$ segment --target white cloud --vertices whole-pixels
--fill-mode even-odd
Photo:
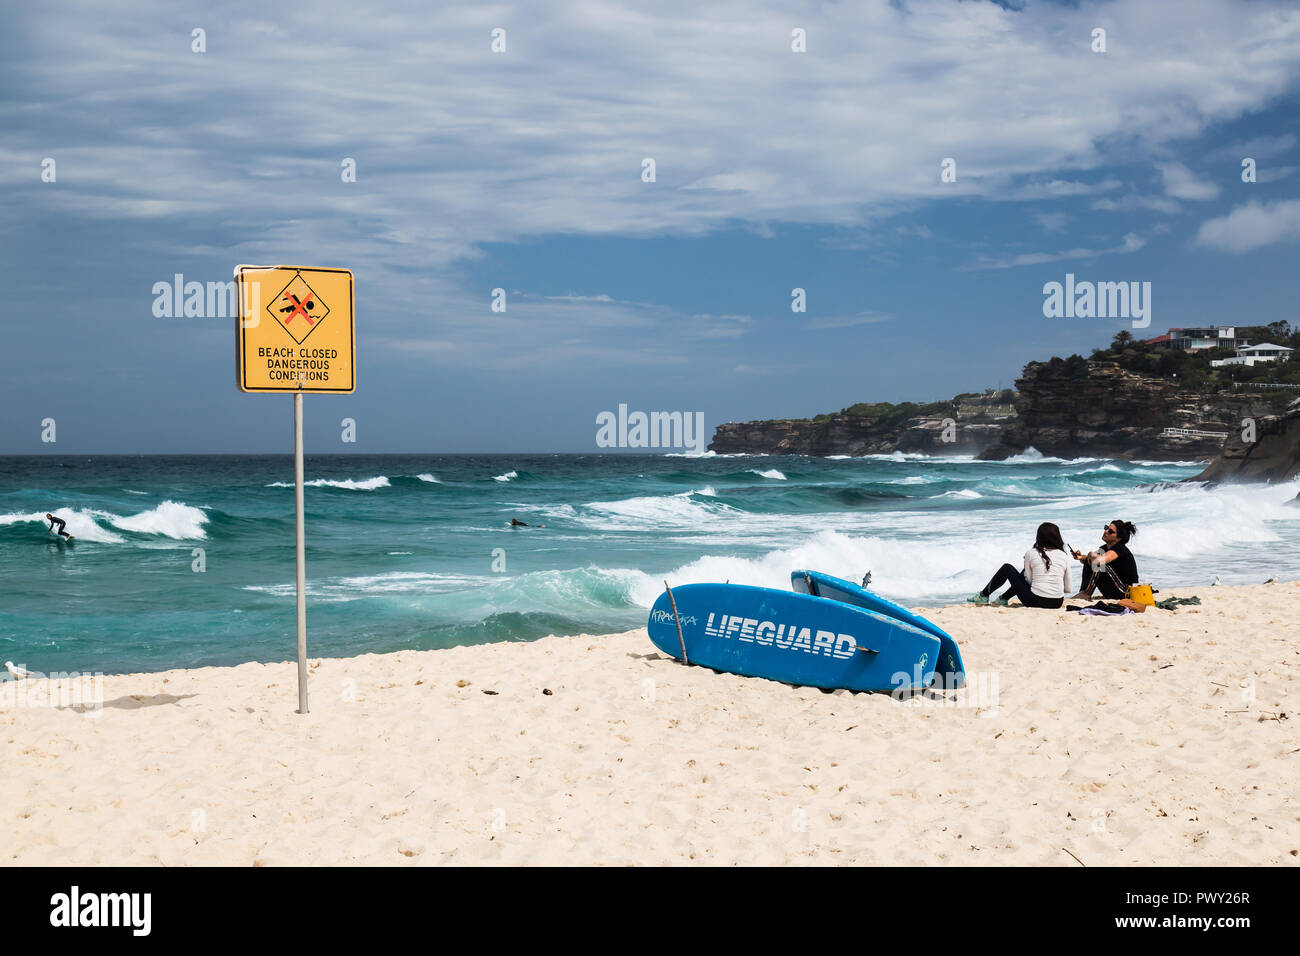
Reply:
[[[1181,210],[1181,205],[1173,199],[1159,196],[1140,195],[1135,193],[1131,193],[1118,199],[1103,198],[1095,200],[1089,206],[1095,210],[1129,212],[1137,210],[1151,210],[1166,214],[1174,214]]]
[[[685,335],[704,339],[737,338],[752,330],[754,322],[753,317],[746,315],[728,314],[716,316],[705,313],[691,316],[691,324]]]
[[[684,190],[697,190],[728,191],[758,193],[765,190],[779,187],[780,183],[777,177],[760,170],[746,170],[737,172],[719,174],[699,179],[680,188]]]
[[[237,16],[209,30],[207,55],[162,45],[154,27],[171,5],[144,2],[129,12],[88,9],[83,29],[69,32],[54,18],[32,18],[28,63],[48,97],[69,103],[62,120],[132,144],[131,162],[93,163],[125,193],[172,200],[215,195],[268,217],[291,211],[303,221],[329,220],[353,201],[426,254],[454,255],[468,243],[559,233],[697,233],[735,220],[857,223],[872,204],[944,197],[938,160],[956,157],[961,188],[978,195],[1073,196],[1117,187],[1061,177],[1060,170],[1096,168],[1102,159],[1094,144],[1111,136],[1158,144],[1252,109],[1289,87],[1300,61],[1300,13],[1284,4],[1193,2],[1175,19],[1141,5],[1033,5],[1015,12],[991,4],[924,0],[899,8],[881,5],[828,6],[806,17],[811,52],[790,53],[787,5],[726,3],[706,11],[689,2],[605,9],[579,3],[451,9],[412,20],[339,3],[289,7],[255,27]],[[167,106],[167,148],[151,141],[143,169],[136,146],[153,134],[130,119]],[[1119,43],[1104,58],[1088,51],[1085,40],[1101,9]],[[490,54],[487,31],[497,22],[512,24],[507,54]],[[358,184],[340,184],[337,165],[344,155],[358,159]],[[99,101],[118,103],[127,98],[127,123],[98,116]],[[140,85],[119,67],[124,50],[139,58]],[[640,162],[655,156],[658,182],[640,182]]]
[[[1258,183],[1268,183],[1280,181],[1289,177],[1295,172],[1297,167],[1291,166],[1283,167],[1269,167],[1257,168],[1256,175],[1256,179]]]
[[[814,318],[800,324],[803,328],[814,330],[840,329],[893,321],[895,316],[891,314],[864,311],[855,314],[822,318]]]
[[[1026,265],[1041,265],[1065,260],[1084,259],[1094,259],[1107,255],[1123,255],[1140,250],[1143,246],[1147,245],[1147,241],[1134,233],[1128,233],[1119,245],[1108,248],[1094,248],[1082,247],[1068,248],[1059,252],[1023,252],[1019,255],[999,256],[981,256],[972,263],[958,268],[962,272],[973,272],[982,269],[1012,269]]]
[[[1298,139],[1293,133],[1259,136],[1244,142],[1216,149],[1210,155],[1220,160],[1238,164],[1242,158],[1250,157],[1257,160],[1270,159],[1284,154],[1295,148]]]
[[[545,296],[516,291],[508,292],[505,312],[492,312],[487,294],[475,297],[443,289],[436,304],[436,331],[431,331],[427,310],[399,334],[380,335],[371,340],[371,347],[387,352],[389,360],[399,360],[403,354],[417,356],[422,365],[498,370],[544,367],[585,372],[595,363],[616,366],[684,368],[695,362],[715,363],[728,360],[736,339],[752,331],[755,319],[745,314],[691,314],[660,305],[616,299],[606,294]]]
[[[1057,252],[1040,252],[1001,256],[981,256],[973,263],[960,267],[959,271],[971,271],[993,269],[1002,269],[1044,264],[1057,261],[1090,259],[1108,255],[1135,253],[1146,245],[1146,239],[1131,233],[1124,236],[1120,245],[1108,248],[1077,247]]]
[[[485,245],[557,236],[696,236],[738,224],[771,235],[772,223],[830,224],[858,229],[930,203],[973,198],[1028,201],[1104,194],[1123,187],[1103,170],[1118,144],[1133,162],[1154,162],[1209,126],[1259,110],[1294,87],[1300,64],[1300,10],[1283,1],[1187,0],[1173,17],[1157,4],[1029,4],[1022,10],[954,0],[820,5],[799,12],[810,50],[790,53],[790,5],[776,0],[723,0],[706,8],[687,0],[643,6],[586,3],[456,5],[408,14],[331,0],[264,7],[246,3],[211,13],[205,54],[192,54],[169,1],[145,0],[125,8],[84,5],[73,31],[59,15],[4,13],[0,21],[23,40],[9,52],[0,184],[24,186],[0,226],[9,241],[57,216],[61,228],[75,230],[78,217],[142,221],[121,234],[120,253],[166,263],[177,249],[229,245],[229,261],[305,261],[352,266],[363,280],[377,334],[477,348],[485,295],[463,289],[463,265]],[[614,303],[551,302],[552,336],[542,341],[521,330],[523,347],[548,356],[556,333],[651,321],[651,313]],[[1208,186],[1172,167],[1163,203]],[[1091,28],[1105,21],[1112,47],[1103,57],[1088,50]],[[39,157],[59,160],[58,184],[39,185]],[[1030,262],[1115,251],[1079,249],[1028,255]],[[490,53],[490,29],[508,28],[508,53]],[[940,160],[957,159],[958,182],[940,183]],[[339,181],[343,157],[357,160],[357,183]],[[641,182],[643,158],[655,158],[657,182]]]
[[[1166,194],[1177,199],[1200,201],[1212,199],[1218,196],[1221,191],[1221,186],[1215,183],[1197,178],[1193,172],[1181,163],[1173,162],[1158,165],[1163,180]]]
[[[1200,226],[1195,241],[1197,245],[1238,253],[1242,253],[1273,244],[1300,240],[1300,200],[1288,200],[1268,204],[1252,201],[1233,209],[1228,215],[1208,220]]]
[[[1067,213],[1061,212],[1035,212],[1033,217],[1045,232],[1062,232],[1070,219]]]
[[[1029,183],[999,190],[993,198],[1026,201],[1071,198],[1112,191],[1121,188],[1122,184],[1118,179],[1108,178],[1095,183],[1057,179],[1045,182]]]

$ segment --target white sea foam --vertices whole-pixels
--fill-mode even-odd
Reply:
[[[877,536],[860,537],[833,531],[821,531],[797,546],[772,550],[756,557],[708,555],[666,573],[669,585],[722,581],[790,590],[790,571],[803,568],[816,569],[857,582],[866,570],[874,570],[879,593],[908,600],[921,596],[977,590],[1003,561],[1012,559],[996,539],[971,537],[948,543]],[[649,607],[663,589],[658,581],[666,575],[650,576],[630,593],[637,605]]]
[[[48,528],[48,523],[44,518],[44,513],[9,513],[0,515],[0,526],[6,526],[24,522],[39,522],[43,524]]]
[[[387,476],[377,476],[359,481],[351,479],[338,480],[321,478],[304,481],[304,487],[327,487],[348,490],[359,490],[370,491],[391,486]],[[294,482],[272,482],[266,487],[277,487],[290,488],[294,487]]]
[[[80,541],[91,541],[101,543],[122,543],[125,539],[101,526],[95,521],[96,515],[108,514],[87,509],[79,511],[63,508],[50,512],[66,522],[65,531]],[[13,513],[0,515],[0,526],[31,522],[38,525],[53,540],[54,536],[49,534],[49,523],[45,518],[45,512]]]
[[[339,589],[364,594],[420,592],[418,593],[440,593],[479,585],[492,579],[485,576],[475,576],[460,574],[420,572],[388,572],[374,575],[339,578],[333,585]]]
[[[122,516],[100,509],[59,509],[52,513],[66,522],[66,531],[78,540],[106,543],[121,543],[126,539],[98,524],[101,519],[121,530],[139,534],[159,535],[178,540],[203,539],[207,536],[202,526],[210,520],[202,510],[185,504],[166,500],[155,508],[130,516]],[[42,513],[0,515],[0,526],[33,521],[48,530],[48,523]]]
[[[863,460],[887,461],[896,462],[904,462],[925,459],[931,456],[918,453],[908,453],[900,451],[895,451],[890,453],[870,454],[859,456]]]
[[[439,479],[428,473],[422,473],[416,476],[421,481],[431,483],[440,483]]]
[[[473,602],[470,609],[484,602],[496,610],[521,610],[544,609],[569,614],[580,608],[600,608],[638,606],[631,596],[634,590],[642,589],[650,579],[644,572],[635,569],[586,567],[531,572],[508,577],[497,575],[479,591],[464,597]]]
[[[1022,481],[985,481],[979,483],[983,496],[991,495],[1046,502],[1059,501],[1064,493],[1071,497],[1113,497],[1131,494],[1132,488],[1107,488],[1076,480],[1067,482],[1059,475],[1049,475],[1040,482],[1033,478],[1027,478]]]
[[[176,540],[199,540],[207,537],[203,527],[208,521],[208,517],[202,510],[185,504],[167,500],[150,510],[128,517],[105,515],[106,519],[117,528],[134,533],[162,535]]]
[[[518,472],[513,470],[501,475],[494,476],[493,480],[500,482],[507,482],[518,477]]]
[[[535,509],[545,516],[553,519],[558,518],[573,518],[577,513],[576,509],[571,505],[567,503],[558,503],[560,504],[540,505]],[[504,504],[512,507],[523,508],[530,507],[525,505],[506,502]]]
[[[314,600],[333,603],[339,603],[382,595],[399,594],[435,595],[453,593],[491,583],[496,579],[492,577],[445,573],[407,572],[389,572],[374,575],[347,577],[308,582],[308,595]],[[294,597],[297,586],[292,582],[267,585],[246,585],[243,590],[284,598]]]
[[[864,460],[894,462],[960,463],[969,463],[975,461],[974,455],[933,455],[915,452],[894,451],[890,453],[880,453],[858,456],[857,460]],[[832,458],[846,458],[851,456],[826,456],[828,460]]]
[[[988,464],[1023,464],[1027,463],[1036,464],[1086,464],[1090,463],[1112,461],[1113,459],[1094,457],[1081,457],[1069,459],[1045,455],[1032,446],[1028,446],[1022,453],[1008,457],[999,462],[988,462]]]
[[[1045,456],[1033,446],[1029,446],[1022,453],[1003,459],[1007,462],[1041,462],[1045,460]]]
[[[1275,572],[1268,556],[1273,547],[1295,539],[1300,530],[1300,509],[1289,504],[1300,489],[1300,480],[1278,485],[1204,486],[1175,486],[1149,493],[1127,492],[1124,497],[1085,495],[1048,501],[1028,509],[969,512],[958,523],[933,513],[891,512],[871,514],[870,532],[817,531],[794,545],[770,549],[755,556],[711,553],[666,573],[670,584],[721,581],[787,589],[789,571],[807,566],[855,581],[872,569],[879,593],[913,603],[955,600],[982,587],[1003,562],[1019,567],[1040,520],[1057,520],[1068,544],[1086,551],[1098,545],[1101,526],[1118,516],[1136,523],[1140,530],[1130,544],[1143,579],[1164,587],[1206,584],[1216,573],[1233,582],[1260,580]],[[650,574],[631,594],[638,605],[649,606],[660,592],[663,573]],[[786,516],[762,516],[780,528]],[[1079,568],[1071,565],[1072,586],[1079,585]]]
[[[760,469],[749,469],[748,472],[766,478],[774,480],[787,480],[786,475],[780,471],[776,469],[758,470]]]
[[[746,514],[720,502],[700,501],[695,499],[715,497],[716,493],[710,485],[697,490],[662,496],[647,496],[587,503],[572,517],[581,524],[603,530],[615,530],[696,529],[704,527],[718,527],[727,522],[747,518]]]
[[[315,603],[341,603],[359,599],[366,596],[362,594],[350,594],[333,589],[309,580],[307,584],[307,597]],[[275,598],[292,599],[296,596],[296,585],[291,582],[272,585],[246,585],[241,589],[245,591],[265,594]]]
[[[1300,488],[1300,481],[1275,485],[1227,485],[1211,488],[1200,486],[1172,487],[1133,497],[1128,508],[1116,514],[1106,513],[1106,521],[1121,517],[1138,525],[1139,532],[1130,545],[1135,554],[1175,560],[1194,560],[1212,568],[1221,560],[1231,562],[1252,554],[1258,566],[1267,567],[1268,548],[1256,547],[1280,541],[1280,531],[1300,526],[1300,509],[1288,504]]]

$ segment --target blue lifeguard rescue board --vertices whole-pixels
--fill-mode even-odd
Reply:
[[[925,688],[932,682],[940,639],[907,623],[873,611],[794,592],[741,585],[700,583],[672,587],[688,662],[719,670],[802,685],[862,691],[887,691]],[[654,603],[647,626],[651,640],[662,652],[679,659],[683,655],[669,594],[666,590]]]
[[[964,664],[959,648],[952,637],[928,619],[851,582],[820,572],[808,570],[796,570],[791,573],[791,581],[795,591],[867,609],[894,618],[934,635],[940,642],[939,659],[936,666],[939,686],[945,689],[961,688],[965,682]]]

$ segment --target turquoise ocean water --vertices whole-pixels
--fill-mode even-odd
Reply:
[[[1141,529],[1133,544],[1144,578],[1162,586],[1245,583],[1300,577],[1300,509],[1287,504],[1300,485],[1206,488],[1166,484],[1198,473],[1200,464],[1045,459],[1033,453],[1002,463],[899,455],[848,459],[595,455],[407,456],[307,456],[308,647],[315,657],[639,628],[664,582],[725,581],[787,588],[790,569],[808,566],[857,581],[870,568],[878,592],[911,605],[951,602],[977,590],[1003,560],[1018,564],[1039,521],[1056,521],[1074,547],[1095,547],[1104,522],[1123,516]],[[293,658],[295,650],[292,458],[285,456],[46,457],[0,458],[0,656],[40,671],[122,672]],[[77,542],[65,546],[46,532],[44,511],[64,516]],[[510,530],[511,517],[546,528]]]

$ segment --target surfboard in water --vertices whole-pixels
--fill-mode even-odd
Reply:
[[[960,688],[965,682],[964,663],[959,649],[954,639],[931,621],[893,602],[848,581],[816,571],[796,570],[791,573],[792,585],[797,593],[809,594],[871,610],[899,620],[934,635],[940,640],[939,659],[936,666],[937,684],[946,689]]]
[[[861,691],[886,691],[924,688],[932,682],[940,641],[933,635],[900,620],[867,609],[783,590],[728,584],[688,584],[672,588],[688,662],[728,672],[810,686]],[[681,660],[682,648],[668,591],[662,593],[651,610],[647,627],[652,642],[663,652]]]

